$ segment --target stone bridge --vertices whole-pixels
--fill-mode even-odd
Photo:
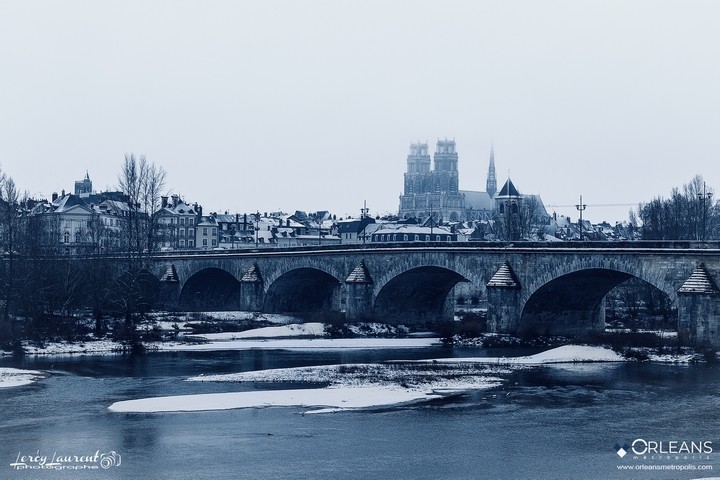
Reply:
[[[720,345],[720,294],[715,281],[720,273],[720,250],[715,246],[670,242],[661,243],[629,242],[625,244],[523,244],[519,246],[495,244],[445,244],[323,247],[283,250],[265,250],[155,255],[147,267],[160,281],[161,299],[165,307],[189,310],[244,310],[280,313],[321,312],[340,312],[349,320],[373,320],[402,323],[434,323],[452,320],[454,306],[453,289],[459,282],[469,282],[486,295],[488,302],[488,326],[490,331],[506,333],[576,335],[604,329],[605,320],[604,297],[613,288],[631,277],[636,277],[663,291],[678,308],[678,332],[686,343]]]

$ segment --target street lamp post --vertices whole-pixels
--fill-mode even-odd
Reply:
[[[259,211],[257,211],[255,215],[255,224],[254,228],[255,232],[255,247],[257,250],[258,246],[258,233],[260,229],[259,225],[260,215]]]
[[[703,192],[698,194],[698,196],[702,201],[703,218],[702,225],[702,235],[701,240],[704,241],[706,240],[706,216],[707,210],[705,204],[706,198],[708,201],[712,197],[712,193],[706,192],[706,184],[707,183],[703,182]]]
[[[582,199],[582,195],[580,195],[580,203],[575,205],[577,209],[579,212],[579,221],[580,241],[584,240],[583,239],[583,212],[585,209],[587,205],[583,203]]]

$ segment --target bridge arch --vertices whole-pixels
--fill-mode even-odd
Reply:
[[[433,265],[425,265],[410,268],[398,273],[379,286],[375,298],[373,309],[373,314],[376,318],[390,322],[436,323],[443,320],[451,320],[453,316],[454,301],[449,294],[457,283],[464,281],[469,281],[465,276],[450,268]]]
[[[675,285],[673,281],[659,273],[657,269],[647,268],[644,262],[633,256],[609,256],[587,255],[580,258],[572,258],[564,262],[558,262],[551,258],[549,264],[538,264],[531,274],[527,275],[523,280],[523,295],[520,302],[524,304],[539,288],[552,281],[563,276],[587,270],[607,270],[621,273],[638,278],[657,288],[669,296],[674,304],[677,300],[677,290],[680,285]]]
[[[304,266],[302,267],[294,268],[279,275],[269,284],[266,291],[262,310],[269,313],[287,313],[310,312],[340,310],[340,280],[330,273],[318,268]]]
[[[222,268],[214,267],[207,267],[199,270],[191,275],[183,284],[178,302],[181,309],[192,311],[203,311],[236,310],[240,308],[240,283],[236,277]]]
[[[601,259],[586,259],[576,264],[560,265],[530,281],[520,300],[520,315],[518,321],[517,332],[523,334],[560,335],[574,336],[594,331],[602,331],[605,327],[605,312],[604,299],[609,292],[627,280],[634,277],[644,281],[667,295],[673,304],[677,304],[676,288],[663,277],[647,274],[642,264],[622,261]]]

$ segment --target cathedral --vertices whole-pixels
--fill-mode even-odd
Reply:
[[[455,140],[438,140],[435,153],[433,157],[434,165],[431,171],[431,160],[427,143],[414,143],[410,145],[410,150],[407,160],[407,171],[404,175],[404,193],[400,197],[399,218],[426,218],[431,216],[438,221],[452,222],[491,219],[496,207],[494,198],[497,192],[497,181],[494,160],[494,152],[491,147],[490,160],[485,191],[459,190],[458,156]]]

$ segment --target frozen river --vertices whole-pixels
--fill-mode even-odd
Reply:
[[[226,352],[175,352],[153,353],[134,358],[120,355],[0,359],[0,366],[49,371],[50,376],[31,385],[0,389],[2,411],[0,453],[0,478],[115,478],[200,479],[243,478],[294,479],[298,478],[597,479],[687,479],[720,476],[720,367],[715,365],[669,365],[626,363],[543,366],[511,373],[502,386],[430,403],[381,410],[304,415],[302,407],[242,409],[211,412],[156,414],[124,414],[108,412],[108,406],[119,401],[144,397],[248,390],[258,388],[255,384],[183,382],[191,376],[297,366],[477,355],[496,355],[507,352],[431,347],[427,348],[309,352],[253,350]],[[13,468],[19,456],[85,455],[89,461],[97,453],[118,455],[109,468],[68,471]],[[638,440],[669,446],[671,442],[709,442],[711,452],[688,455],[645,453],[644,458],[632,452],[621,458],[614,448]],[[274,384],[271,388],[295,388],[307,385]]]

